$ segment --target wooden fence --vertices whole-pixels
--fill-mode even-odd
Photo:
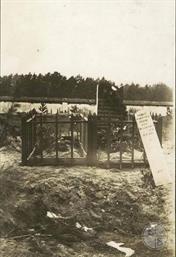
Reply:
[[[63,117],[57,114],[53,115],[43,114],[32,115],[34,116],[30,117],[26,114],[22,119],[22,165],[72,165],[76,164],[87,165],[95,165],[105,167],[117,167],[121,169],[128,166],[133,168],[136,166],[147,166],[147,161],[144,149],[140,138],[135,119],[128,121],[121,119],[113,119],[109,118],[99,122],[96,115],[90,115],[87,119],[71,116]],[[154,123],[161,143],[162,145],[162,119]],[[140,159],[135,157],[136,153],[140,155]],[[104,129],[98,129],[104,126]]]

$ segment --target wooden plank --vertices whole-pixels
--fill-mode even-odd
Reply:
[[[113,168],[117,169],[116,168],[121,170],[121,166],[120,163],[115,163],[110,161],[109,166],[109,168]],[[107,162],[99,162],[98,161],[97,166],[103,168],[107,168]],[[129,162],[123,162],[123,169],[127,168],[131,168],[131,163]],[[144,165],[143,163],[139,162],[135,162],[135,167],[143,167]]]
[[[42,163],[40,158],[36,158],[34,159],[30,159],[27,164],[23,164],[22,162],[22,165],[35,166],[46,166],[51,165],[58,166],[66,166],[81,165],[85,165],[87,166],[89,164],[87,160],[87,158],[76,158],[72,160],[71,158],[65,158],[56,160],[56,158],[46,158],[42,160]],[[107,162],[97,162],[96,165],[97,167],[106,168],[107,168]],[[110,167],[111,168],[120,168],[120,163],[115,163],[111,162],[109,163]],[[123,168],[129,168],[131,167],[131,163],[128,163],[124,162],[123,164]],[[135,167],[143,167],[143,163],[139,162],[136,162],[135,165]]]
[[[131,106],[135,105],[133,106],[167,106],[165,107],[169,106],[171,107],[173,106],[173,102],[171,101],[151,101],[135,100],[123,100],[123,104]]]
[[[27,164],[29,166],[46,166],[50,165],[55,166],[59,165],[60,166],[64,165],[65,166],[82,165],[88,165],[87,158],[74,158],[76,159],[68,158],[58,158],[58,160],[55,158],[44,158],[41,162],[41,159],[40,158],[36,158],[34,159],[30,159]]]
[[[38,103],[58,103],[62,104],[64,102],[72,104],[86,104],[95,105],[96,103],[96,99],[88,99],[84,98],[80,99],[81,98],[66,98],[48,97],[28,97],[24,96],[22,97],[4,96],[0,96],[0,101],[9,102],[21,102]]]
[[[70,124],[70,121],[66,121],[58,120],[58,124]],[[43,123],[48,124],[55,124],[55,120],[49,121],[45,121],[47,120],[43,121]],[[78,123],[78,124],[84,122],[86,123],[86,121],[83,121],[79,120],[75,122]],[[40,124],[40,121],[36,121],[36,124]]]

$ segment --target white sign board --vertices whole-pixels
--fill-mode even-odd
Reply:
[[[154,180],[156,186],[166,184],[170,182],[170,178],[169,173],[166,162],[156,131],[151,117],[149,112],[142,110],[138,111],[135,115],[136,120],[139,131],[145,150],[147,157],[151,170]]]

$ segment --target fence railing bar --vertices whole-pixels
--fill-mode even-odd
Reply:
[[[33,117],[30,121],[26,115],[22,120],[22,163],[26,164],[30,164],[29,160],[32,161],[31,158],[37,158],[44,161],[47,157],[43,155],[45,150],[43,142],[45,138],[43,129],[45,128],[45,124],[54,124],[55,132],[55,142],[56,156],[52,159],[56,162],[55,158],[58,159],[58,149],[59,131],[60,134],[64,132],[68,129],[71,140],[70,152],[71,158],[69,159],[73,160],[75,155],[74,152],[74,138],[76,131],[79,138],[82,151],[85,150],[88,154],[87,160],[91,165],[96,163],[97,147],[95,143],[97,136],[97,117],[90,116],[89,121],[81,120],[77,120],[72,114],[69,120],[61,120],[60,122],[58,111],[57,113],[52,115],[53,121],[47,120],[47,115],[43,116],[42,114],[37,115],[33,115]],[[134,118],[129,122],[121,118],[115,122],[112,118],[109,117],[101,123],[106,125],[105,131],[107,142],[107,165],[113,165],[113,162],[111,162],[111,130],[115,124],[118,128],[120,124],[120,131],[118,132],[119,152],[118,164],[121,170],[123,165],[126,165],[126,161],[123,160],[123,154],[124,148],[123,144],[124,136],[126,135],[123,129],[124,125],[130,124],[130,130],[126,132],[130,133],[131,142],[130,159],[128,159],[128,163],[132,168],[137,164],[137,159],[135,162],[135,146],[136,144],[135,139],[136,133],[140,132],[139,131]],[[162,121],[159,125],[157,122],[154,123],[159,137],[161,143],[162,137]],[[143,156],[141,162],[143,164],[148,165],[146,153],[144,147],[139,151],[143,152]],[[35,154],[35,150],[39,148],[39,156]],[[140,134],[136,136],[139,137],[137,142],[141,143]],[[98,127],[100,123],[101,124],[98,120]],[[69,126],[65,126],[66,123]]]
[[[27,158],[27,161],[29,161],[35,152],[36,148],[36,146],[34,146],[31,152]]]
[[[27,123],[32,121],[36,116],[35,113],[33,116],[26,120]]]
[[[58,124],[70,124],[70,121],[62,121],[58,120]],[[45,124],[55,124],[55,121],[44,121]],[[76,123],[87,123],[87,121],[83,120],[85,121],[75,120]],[[37,119],[36,124],[40,124],[40,120],[39,122]]]

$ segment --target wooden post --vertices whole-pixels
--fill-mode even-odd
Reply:
[[[37,137],[36,124],[36,117],[35,115],[33,127],[34,129],[34,144],[36,147],[37,141]],[[35,153],[34,156],[35,158]]]
[[[145,167],[147,166],[146,156],[145,149],[143,151],[143,159]]]
[[[33,148],[33,140],[32,125],[32,120],[27,124],[28,128],[28,144],[29,142],[28,154],[30,154]]]
[[[80,123],[77,124],[78,136],[79,137],[77,137],[80,142],[82,142],[82,134],[81,136],[82,133],[81,128],[82,130],[82,125],[80,120]]]
[[[62,132],[61,125],[59,122],[60,126],[59,124],[59,137],[61,137],[62,136]]]
[[[55,124],[56,128],[55,126],[56,132],[56,140],[55,144],[56,152],[56,160],[58,160],[58,110],[57,110],[55,118],[57,118],[55,120]]]
[[[84,120],[83,121],[81,124],[81,135],[80,140],[82,143],[84,149],[87,153],[86,148],[86,130],[85,132],[86,124]]]
[[[34,132],[33,134],[34,130],[33,126],[34,128],[33,123],[33,118],[31,121],[31,145],[33,150],[34,146]]]
[[[91,164],[91,159],[92,155],[91,157],[92,145],[92,137],[91,139],[92,135],[92,117],[89,113],[88,120],[88,148],[87,155],[88,165],[89,163],[91,166],[92,162]]]
[[[108,120],[107,135],[107,168],[111,167],[110,166],[110,153],[111,139],[111,134],[110,136],[111,128],[111,120],[109,116]]]
[[[157,125],[156,123],[156,128],[157,134],[161,145],[162,147],[162,126],[163,120],[162,122],[162,118],[161,116],[158,120]]]
[[[121,117],[120,126],[121,130],[120,131],[120,169],[122,169],[122,148],[123,134],[123,121]]]
[[[99,84],[97,84],[96,95],[96,115],[98,115],[98,111],[99,97]]]
[[[90,116],[92,115],[89,115],[88,122],[88,151],[87,156],[88,164],[91,165],[95,165],[97,161],[97,119],[96,115]]]
[[[88,122],[84,123],[84,141],[85,143],[84,148],[87,153],[88,149]]]
[[[71,115],[71,159],[73,159],[73,145],[74,141],[73,132],[73,124],[74,126],[73,121],[73,115]]]
[[[133,115],[132,124],[132,154],[131,158],[132,168],[134,168],[134,143],[135,129],[135,119]]]
[[[43,158],[43,121],[42,112],[40,115],[40,154],[42,160]]]
[[[22,146],[22,164],[25,165],[27,164],[27,147],[26,142],[27,144],[26,139],[26,117],[24,117],[26,116],[22,117],[21,122],[21,130]]]

